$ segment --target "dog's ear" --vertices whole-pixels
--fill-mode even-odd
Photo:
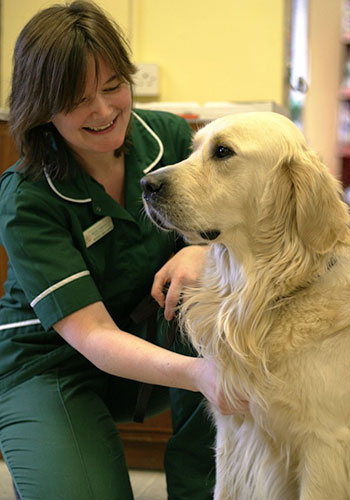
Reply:
[[[284,219],[284,223],[289,225],[289,229],[293,229],[306,247],[322,255],[332,249],[337,242],[350,243],[349,222],[349,215],[347,206],[341,199],[341,185],[328,170],[315,153],[307,150],[302,150],[290,158],[281,160],[271,172],[270,184],[269,188],[273,190],[274,208]]]

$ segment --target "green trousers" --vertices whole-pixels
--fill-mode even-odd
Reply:
[[[1,450],[22,500],[132,500],[133,496],[123,450],[123,445],[115,423],[130,420],[134,410],[138,387],[137,383],[109,375],[99,370],[76,352],[63,366],[51,368],[22,382],[0,394],[0,440]],[[165,465],[169,500],[209,500],[213,497],[214,477],[214,459],[213,455],[214,429],[206,413],[202,397],[198,394],[185,391],[154,387],[147,414],[154,414],[166,408],[170,401],[172,412],[174,434],[170,439],[166,450]]]

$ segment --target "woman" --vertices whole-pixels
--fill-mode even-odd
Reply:
[[[130,419],[135,407],[139,381],[157,385],[152,394],[148,409],[149,413],[164,409],[170,388],[174,433],[168,445],[165,462],[169,498],[173,500],[204,500],[212,497],[214,463],[212,456],[213,430],[203,410],[202,393],[225,412],[230,411],[217,393],[215,366],[190,354],[189,349],[178,342],[174,350],[166,350],[145,340],[146,321],[138,323],[129,318],[135,307],[150,291],[165,310],[165,318],[171,320],[182,286],[195,281],[201,271],[206,251],[205,247],[185,247],[172,235],[160,232],[151,225],[142,211],[139,180],[149,170],[180,161],[188,155],[191,138],[190,129],[182,119],[166,113],[132,110],[132,79],[135,69],[129,58],[125,42],[119,29],[91,2],[77,1],[65,6],[53,6],[38,13],[25,26],[16,43],[10,106],[10,124],[22,158],[2,176],[0,183],[0,239],[9,256],[8,277],[0,304],[0,395],[0,434],[1,450],[22,499],[51,500],[68,499],[129,500],[133,498],[121,442],[114,422]],[[157,334],[160,341],[166,330],[166,323],[159,316]],[[166,282],[171,284],[165,301],[162,290]]]

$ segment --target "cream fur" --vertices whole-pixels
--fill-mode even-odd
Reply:
[[[209,124],[195,135],[193,154],[183,162],[149,174],[147,178],[161,186],[148,200],[146,210],[162,226],[179,231],[191,242],[203,242],[202,232],[216,230],[221,233],[211,244],[206,269],[197,287],[187,290],[180,313],[184,330],[199,353],[216,359],[226,396],[238,409],[237,389],[250,400],[250,413],[244,417],[224,416],[212,409],[217,428],[217,481],[214,500],[350,500],[350,245],[348,209],[341,200],[341,188],[316,155],[309,150],[301,133],[286,117],[272,113],[250,113],[222,118]],[[220,145],[235,153],[222,158],[216,154]]]

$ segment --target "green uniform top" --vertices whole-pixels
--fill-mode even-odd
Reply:
[[[150,290],[155,273],[176,249],[176,239],[173,233],[166,233],[153,226],[144,213],[141,198],[140,179],[149,170],[180,161],[189,155],[192,130],[183,119],[169,113],[141,110],[132,112],[131,133],[132,144],[125,158],[125,208],[109,197],[101,185],[80,168],[69,181],[52,180],[47,174],[37,181],[28,180],[12,166],[0,178],[0,242],[5,248],[9,257],[8,275],[4,295],[0,300],[0,381],[6,382],[11,372],[25,371],[37,363],[47,364],[64,348],[71,347],[51,328],[57,321],[87,305],[102,300],[118,327],[134,330],[129,318],[130,312]]]

